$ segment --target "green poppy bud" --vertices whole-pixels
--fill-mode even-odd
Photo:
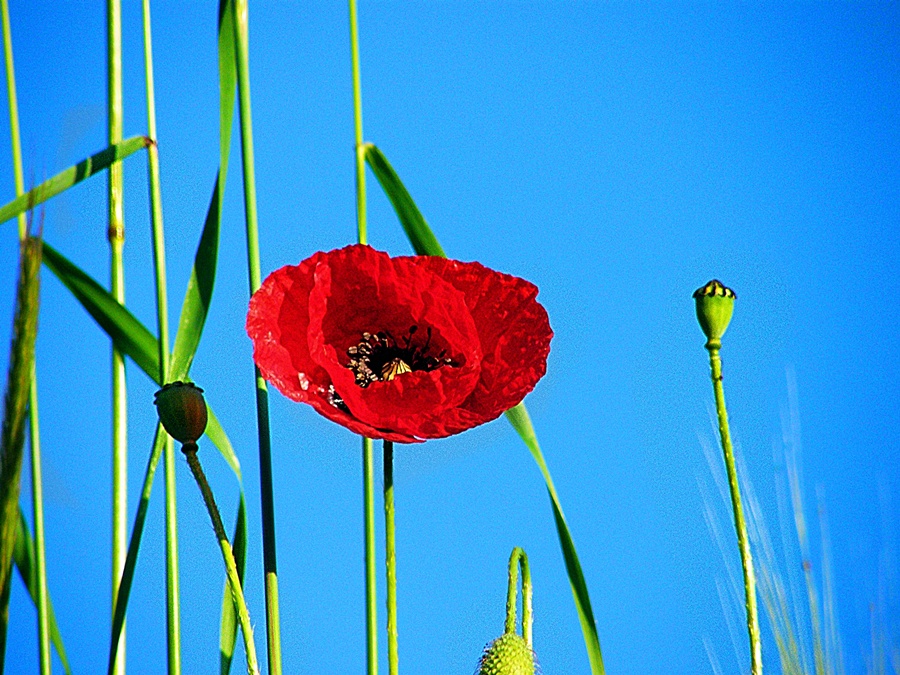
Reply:
[[[523,637],[514,632],[510,632],[491,642],[485,649],[478,666],[477,675],[534,675],[536,671],[534,654]]]
[[[159,418],[166,431],[175,439],[184,444],[194,444],[203,434],[206,428],[208,417],[207,406],[204,398],[202,389],[191,383],[177,381],[165,385],[162,389],[156,392],[154,402],[157,407]]]
[[[693,293],[696,303],[696,311],[698,320],[702,329],[708,340],[706,345],[707,349],[718,349],[721,345],[721,339],[727,328],[732,316],[736,295],[733,290],[723,285],[720,281],[713,279]]]

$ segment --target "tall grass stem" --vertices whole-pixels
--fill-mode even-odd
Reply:
[[[268,666],[270,675],[280,675],[282,671],[274,505],[272,465],[267,386],[257,367],[255,372],[257,415],[259,443],[261,509],[262,519],[267,631]],[[260,287],[261,281],[257,205],[250,91],[248,5],[246,0],[234,0],[233,4],[242,159],[249,281],[251,295]]]
[[[742,508],[736,467],[730,434],[722,380],[722,366],[718,348],[712,344],[708,343],[712,379],[721,441],[727,472],[736,530],[741,558],[744,585],[747,626],[751,650],[751,675],[762,675],[761,642],[756,593],[756,581],[746,524]]]
[[[393,442],[385,440],[383,444],[383,481],[385,524],[385,553],[387,594],[386,598],[387,610],[388,661],[390,675],[397,675],[399,666],[397,613],[397,586],[396,563],[395,520],[394,489],[393,480]]]
[[[142,0],[142,18],[148,135],[152,142],[148,149],[149,192],[156,301],[159,366],[159,381],[164,385],[167,381],[170,360],[165,249],[156,118],[150,5],[149,0]],[[178,564],[176,466],[173,440],[167,436],[164,450],[165,464],[166,539],[167,553],[167,596],[170,609],[167,615],[167,629],[171,639],[180,645],[180,612],[179,608],[180,586]],[[180,660],[170,659],[170,673],[173,666],[180,672]]]
[[[32,502],[33,508],[35,560],[37,569],[36,602],[38,617],[39,660],[40,675],[51,675],[51,665],[49,611],[46,565],[42,480],[42,469],[36,379],[33,371],[29,399],[29,417],[31,452]]]
[[[374,484],[373,451],[371,439],[362,438],[363,460],[365,561],[367,648],[367,675],[377,675],[378,669],[376,584],[374,518]],[[359,57],[357,11],[356,0],[349,0],[349,14],[354,121],[357,230],[357,241],[361,244],[367,244],[365,170],[365,146],[363,140],[361,83]]]
[[[112,579],[111,587],[113,615],[126,555],[127,537],[127,399],[124,355],[113,345],[111,354],[112,384]],[[107,0],[107,90],[108,138],[110,146],[122,140],[123,116],[122,92],[121,19],[121,8],[118,0]],[[110,248],[110,292],[117,301],[124,305],[125,299],[123,254],[124,238],[123,189],[123,170],[121,162],[109,167],[108,180],[108,227],[107,236]],[[125,635],[123,630],[116,669],[116,675],[123,675],[125,671]]]
[[[259,675],[259,668],[256,650],[250,618],[230,541],[225,530],[221,517],[212,492],[201,466],[197,453],[198,449],[196,443],[185,443],[182,448],[184,455],[201,492],[212,522],[214,530],[222,552],[228,578],[231,588],[234,601],[237,607],[239,621],[244,639],[248,675]]]
[[[36,569],[36,604],[38,619],[39,662],[41,675],[50,675],[50,637],[43,513],[41,454],[36,375],[33,368],[29,396],[29,422],[31,449],[32,487],[32,507],[35,533],[34,538]],[[2,22],[11,136],[15,193],[17,197],[24,193],[24,180],[12,40],[8,4],[8,0],[0,0],[0,10],[2,14]],[[24,240],[27,230],[26,214],[22,213],[17,217],[19,240]]]

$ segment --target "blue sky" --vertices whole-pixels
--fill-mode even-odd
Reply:
[[[777,534],[783,417],[788,407],[788,372],[795,376],[814,569],[821,572],[816,488],[825,511],[847,673],[861,673],[870,652],[870,604],[888,617],[900,615],[896,553],[900,458],[898,423],[898,101],[900,97],[900,11],[891,3],[558,3],[362,3],[359,13],[365,137],[383,148],[449,254],[536,282],[555,333],[547,374],[527,400],[582,559],[609,673],[713,672],[703,641],[707,640],[725,672],[740,672],[725,617],[740,626],[740,607],[721,607],[716,586],[729,572],[704,520],[704,495],[711,480],[702,445],[715,442],[707,361],[689,294],[715,276],[739,294],[722,355],[732,428],[769,528]],[[396,450],[400,661],[406,672],[472,672],[482,646],[502,630],[506,559],[515,544],[529,552],[535,584],[535,646],[545,673],[589,673],[546,495],[536,466],[505,421],[499,420],[458,437]],[[354,240],[353,137],[347,16],[343,3],[250,3],[252,89],[263,273]],[[51,594],[75,671],[96,672],[105,662],[109,618],[109,342],[58,281],[45,273],[38,352]],[[361,484],[358,438],[275,393],[271,394],[285,672],[361,672],[364,662]],[[209,2],[154,7],[154,45],[170,296],[174,323],[215,176],[218,148],[215,6]],[[71,3],[13,3],[11,13],[27,181],[40,181],[105,145],[105,17]],[[264,613],[251,348],[243,329],[247,296],[238,144],[233,145],[216,292],[193,373],[224,424],[241,458],[250,508],[248,599],[262,647]],[[206,514],[183,461],[178,476],[185,673],[217,668],[218,618],[224,574]],[[166,663],[161,483],[157,480],[129,615],[129,673],[159,673]],[[105,180],[98,176],[46,205],[45,239],[100,280],[107,278]],[[145,161],[140,154],[125,161],[127,304],[149,326],[154,325]],[[130,503],[135,504],[155,420],[152,384],[130,367]],[[124,8],[125,135],[146,131],[139,7]],[[33,673],[34,613],[18,583],[13,592],[8,662]],[[396,255],[410,252],[388,203],[369,174],[370,244]],[[229,521],[238,495],[233,477],[208,442],[200,452]],[[12,225],[0,245],[8,280],[4,316],[11,312],[15,243]],[[0,187],[13,197],[10,162],[0,162]],[[767,668],[777,666],[771,639],[764,645]],[[0,157],[10,157],[8,132],[0,133]],[[728,565],[737,566],[737,547],[729,538]],[[885,630],[899,643],[896,621]],[[727,533],[725,506],[716,511]]]

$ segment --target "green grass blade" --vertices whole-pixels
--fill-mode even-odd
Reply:
[[[78,183],[104,170],[134,153],[149,146],[152,142],[148,137],[137,136],[112,145],[54,176],[0,208],[0,223],[5,222],[52,198]]]
[[[220,164],[182,308],[172,359],[172,379],[178,379],[187,375],[207,316],[215,279],[222,208],[228,165],[234,114],[237,79],[235,66],[233,16],[229,3],[222,1],[219,8],[219,40],[218,44],[220,93]]]
[[[220,640],[220,675],[228,675],[233,658],[238,628],[238,618],[230,587],[226,580],[223,596],[221,615]],[[246,563],[247,543],[248,539],[245,500],[242,492],[240,498],[235,530],[232,540],[232,549],[236,561],[239,578],[243,584]]]
[[[382,152],[374,144],[369,143],[365,145],[365,158],[392,204],[405,231],[417,255],[428,255],[446,257],[446,254],[397,174]]]
[[[131,357],[139,367],[158,383],[159,374],[157,340],[140,322],[105,289],[92,278],[54,249],[48,244],[44,242],[44,263],[72,293],[75,297],[121,350],[125,354]]]
[[[543,456],[524,402],[506,412],[507,418],[527,446],[543,475],[551,502],[553,514],[568,575],[584,636],[587,651],[593,675],[603,675],[604,669],[598,634],[586,583],[574,543],[549,471]],[[399,177],[382,152],[374,144],[366,144],[366,159],[393,206],[416,253],[420,255],[447,256]]]
[[[132,313],[113,299],[111,295],[94,280],[45,242],[44,247],[44,263],[62,282],[121,350],[128,356],[155,382],[159,385],[158,351],[156,338]],[[236,475],[240,478],[240,463],[228,438],[211,408],[210,417],[206,434],[216,446]]]
[[[166,444],[167,435],[163,430],[161,424],[158,424],[150,457],[146,469],[137,511],[117,593],[114,606],[108,662],[108,675],[115,673],[118,649],[126,615],[137,559],[155,474],[163,450]]]
[[[33,370],[39,299],[39,273],[41,262],[41,249],[39,239],[28,237],[20,243],[20,258],[10,362],[8,373],[2,425],[0,432],[0,585],[3,589],[0,607],[0,672],[3,672],[8,621],[8,606],[13,556],[19,523],[19,498],[27,409]]]
[[[37,603],[38,584],[35,545],[31,535],[24,515],[20,508],[19,521],[13,557],[15,564],[33,602]],[[47,600],[50,640],[56,650],[66,674],[71,675],[70,667],[51,601],[48,596]]]
[[[220,169],[215,185],[182,306],[178,329],[172,355],[170,380],[177,380],[186,377],[197,349],[209,308],[215,279],[221,215],[221,191],[224,187],[223,174]]]
[[[598,634],[587,587],[574,542],[564,516],[558,496],[524,403],[521,403],[505,413],[507,418],[528,448],[539,467],[544,478],[552,506],[561,547],[575,602],[581,624],[592,672],[596,675],[605,673]]]

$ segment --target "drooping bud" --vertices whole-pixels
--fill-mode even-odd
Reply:
[[[534,655],[523,637],[514,632],[507,633],[488,644],[480,660],[477,675],[535,675],[535,662]]]
[[[162,389],[156,392],[154,402],[157,407],[159,418],[166,431],[175,439],[183,444],[196,444],[197,440],[203,435],[207,424],[208,416],[207,408],[202,389],[191,383],[177,381],[165,385]]]
[[[707,349],[717,349],[721,347],[721,340],[730,322],[732,316],[736,295],[733,290],[723,285],[720,281],[713,279],[693,293],[696,304],[696,310],[698,321],[708,341],[706,345]]]

